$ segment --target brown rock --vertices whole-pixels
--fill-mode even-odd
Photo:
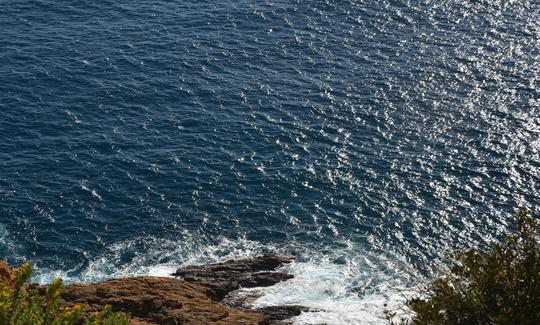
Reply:
[[[94,311],[102,309],[104,305],[110,305],[116,311],[120,310],[132,314],[131,324],[164,324],[259,324],[264,320],[264,316],[258,313],[249,311],[235,311],[220,305],[213,301],[208,297],[213,294],[211,289],[195,284],[172,278],[151,277],[147,276],[118,279],[95,284],[79,284],[67,286],[62,293],[62,297],[68,305],[79,304],[87,306],[89,311]]]
[[[208,324],[225,325],[286,324],[286,320],[308,310],[300,306],[277,306],[251,310],[244,305],[244,301],[256,299],[257,294],[250,298],[238,296],[235,290],[242,287],[268,286],[293,277],[289,274],[271,271],[284,264],[291,262],[291,257],[266,255],[258,257],[207,265],[185,267],[178,270],[174,275],[181,276],[186,280],[147,276],[122,278],[94,284],[75,284],[66,286],[61,295],[64,305],[82,304],[88,312],[102,310],[105,305],[110,305],[114,311],[122,311],[130,314],[130,325],[155,325],[184,324],[203,325]],[[13,285],[13,272],[6,263],[0,261],[0,283]],[[28,287],[44,292],[46,287],[35,284]],[[221,301],[228,294],[228,299]]]
[[[2,261],[0,261],[0,284],[3,284],[8,286],[12,286],[13,284],[13,274],[11,269],[7,264],[6,262]]]

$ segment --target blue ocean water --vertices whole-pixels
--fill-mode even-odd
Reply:
[[[409,276],[426,276],[444,264],[445,257],[455,249],[488,246],[513,228],[511,215],[517,207],[540,208],[540,5],[537,1],[407,0],[245,1],[15,1],[0,1],[0,256],[15,264],[29,259],[36,267],[36,281],[45,282],[58,275],[70,281],[94,281],[131,274],[165,274],[179,265],[243,257],[269,251],[296,254],[298,261],[288,268],[297,278],[267,291],[257,304],[297,303],[322,308],[321,312],[301,316],[297,322],[379,323],[383,305],[410,285]]]

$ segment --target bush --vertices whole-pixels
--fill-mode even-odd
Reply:
[[[98,325],[128,325],[128,316],[123,313],[116,313],[112,311],[110,306],[105,306],[102,312],[86,314],[80,305],[75,305],[71,307],[63,307],[59,305],[60,295],[63,287],[61,279],[54,280],[44,291],[40,292],[35,289],[29,289],[28,284],[32,271],[29,263],[26,263],[19,267],[12,270],[13,275],[11,279],[5,283],[0,283],[0,324],[5,325],[70,325],[75,324]]]
[[[454,254],[454,266],[447,273],[433,281],[421,295],[411,299],[407,303],[410,312],[408,320],[401,318],[399,323],[412,325],[421,324],[447,325],[462,324],[540,324],[540,246],[538,240],[538,227],[530,212],[523,210],[515,215],[517,223],[517,233],[507,237],[503,244],[495,245],[489,252],[484,253],[474,249]],[[387,313],[387,317],[392,325],[395,313]]]

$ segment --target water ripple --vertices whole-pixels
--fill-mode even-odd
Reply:
[[[540,177],[540,25],[540,8],[537,1],[369,1],[285,1],[279,0],[187,3],[176,1],[108,1],[92,4],[78,0],[67,5],[48,0],[34,1],[0,2],[0,254],[12,262],[30,259],[39,270],[37,277],[45,281],[47,274],[62,274],[69,279],[88,281],[186,263],[254,254],[268,248],[297,254],[300,262],[292,267],[300,278],[298,286],[328,277],[329,272],[344,272],[357,287],[342,284],[323,297],[308,296],[315,305],[330,298],[369,311],[379,304],[372,294],[390,295],[392,283],[404,285],[403,271],[425,275],[435,270],[453,249],[493,243],[512,227],[511,214],[517,206],[539,209]],[[285,287],[269,293],[268,300],[289,299],[309,303],[289,293],[297,289]],[[318,259],[326,262],[314,278],[305,278]],[[338,323],[360,318],[342,319],[337,314],[320,319]]]

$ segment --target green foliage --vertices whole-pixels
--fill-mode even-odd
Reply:
[[[523,210],[515,215],[517,223],[517,233],[507,237],[503,244],[495,245],[487,254],[473,249],[455,254],[455,264],[450,271],[433,281],[423,294],[408,301],[407,305],[412,312],[410,320],[401,319],[399,323],[412,325],[423,324],[443,325],[468,324],[540,324],[540,246],[538,240],[538,227],[530,212]],[[387,313],[387,317],[390,321],[395,314]]]
[[[102,311],[103,312],[96,312],[89,315],[86,320],[86,325],[128,325],[128,318],[126,314],[119,312],[113,312],[111,306],[106,305]]]
[[[27,283],[31,276],[32,271],[28,262],[13,270],[14,281],[12,286],[5,284],[0,284],[0,324],[5,325],[72,325],[76,324],[95,325],[128,325],[128,316],[123,313],[116,313],[112,311],[110,306],[106,306],[102,312],[98,312],[87,315],[82,309],[80,305],[76,305],[72,307],[63,307],[59,306],[60,293],[63,287],[61,279],[54,280],[43,292],[33,289],[28,289]]]

